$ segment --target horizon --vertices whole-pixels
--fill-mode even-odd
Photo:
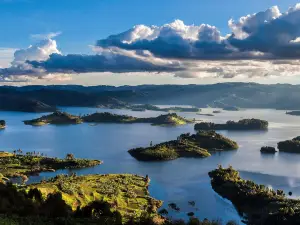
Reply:
[[[135,0],[129,3],[116,0],[112,2],[91,0],[88,5],[79,0],[74,0],[70,5],[68,0],[62,2],[45,0],[42,5],[38,0],[0,0],[0,9],[3,19],[0,23],[4,29],[0,43],[0,85],[22,86],[27,85],[58,85],[75,84],[87,86],[98,85],[110,85],[114,86],[151,84],[155,85],[164,84],[186,85],[191,84],[208,84],[228,82],[252,82],[264,84],[272,84],[281,83],[300,84],[300,28],[300,2],[289,0],[284,2],[276,1],[253,1],[244,7],[246,1],[235,2],[231,0],[221,6],[216,0],[208,2],[191,1],[187,4],[182,0],[160,2],[156,1],[141,3]],[[25,26],[17,26],[22,22]]]

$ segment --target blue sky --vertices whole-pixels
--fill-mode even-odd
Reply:
[[[1,28],[0,48],[22,49],[27,47],[37,41],[31,36],[35,34],[46,34],[52,32],[62,32],[59,36],[55,37],[59,50],[64,54],[93,54],[89,45],[94,45],[97,40],[106,39],[109,35],[118,34],[127,30],[138,24],[162,26],[164,24],[171,23],[176,19],[180,19],[187,25],[192,25],[209,24],[217,27],[223,36],[232,33],[227,23],[230,18],[237,20],[243,16],[263,11],[274,5],[278,6],[281,12],[285,12],[290,7],[295,5],[298,1],[290,0],[279,1],[277,0],[228,0],[226,1],[216,0],[131,0],[127,1],[123,0],[0,0],[0,13],[1,17],[0,24]],[[0,60],[6,57],[0,55]]]

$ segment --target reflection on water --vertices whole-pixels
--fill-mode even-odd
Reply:
[[[186,212],[194,211],[201,218],[217,219],[221,218],[224,222],[231,219],[240,220],[239,215],[229,201],[223,199],[212,191],[207,173],[219,164],[226,166],[231,165],[240,171],[243,178],[252,180],[272,187],[294,192],[292,197],[300,196],[300,155],[285,153],[277,153],[273,155],[260,154],[260,147],[267,145],[276,147],[277,142],[298,136],[300,132],[300,117],[286,115],[285,111],[267,110],[245,110],[236,112],[223,112],[212,117],[201,116],[194,113],[178,113],[182,116],[219,123],[223,123],[229,120],[238,120],[242,118],[252,118],[265,119],[270,122],[270,128],[267,132],[255,131],[242,132],[232,131],[222,131],[221,133],[237,141],[240,146],[238,151],[214,153],[211,157],[203,159],[181,159],[165,162],[138,162],[128,154],[126,150],[141,146],[149,146],[149,142],[157,143],[173,139],[182,133],[193,132],[193,125],[189,125],[177,127],[162,127],[145,124],[102,124],[95,126],[84,124],[64,126],[56,126],[50,125],[42,127],[24,126],[21,121],[41,116],[41,114],[31,113],[0,112],[0,118],[7,120],[7,129],[0,132],[0,150],[11,150],[20,148],[24,151],[37,151],[52,156],[64,157],[68,153],[72,153],[77,157],[101,159],[105,163],[99,166],[75,171],[78,174],[103,173],[131,173],[144,175],[148,174],[151,178],[151,185],[150,189],[152,196],[165,201],[165,206],[171,202],[175,202],[181,209],[181,213],[173,213],[172,217],[177,218],[186,215]],[[135,112],[123,110],[108,110],[88,108],[65,108],[64,110],[77,115],[81,114],[92,113],[96,111],[108,111],[120,114],[128,114],[141,117],[156,116],[163,113],[150,111],[142,112]],[[43,178],[54,176],[55,173],[43,173],[39,176],[30,178],[30,182],[36,182]],[[196,201],[196,209],[190,206],[187,201]],[[205,109],[201,113],[211,113],[214,109]],[[73,171],[64,170],[56,173],[69,173]]]

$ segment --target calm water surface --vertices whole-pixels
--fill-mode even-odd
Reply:
[[[260,155],[260,147],[265,145],[276,146],[277,142],[300,135],[300,117],[285,115],[285,111],[254,109],[235,112],[223,112],[213,117],[200,116],[193,113],[180,113],[181,116],[215,122],[225,122],[229,120],[237,120],[243,118],[252,118],[265,119],[270,122],[270,128],[267,132],[247,131],[241,132],[225,131],[221,133],[238,142],[240,146],[239,151],[217,153],[206,159],[178,159],[173,161],[148,163],[137,161],[128,154],[126,150],[141,146],[148,146],[151,140],[153,144],[174,139],[179,135],[186,132],[193,132],[193,125],[189,125],[177,127],[166,127],[152,126],[148,124],[102,124],[91,126],[87,124],[60,126],[51,125],[40,127],[25,126],[21,121],[38,117],[43,114],[34,113],[0,112],[0,119],[6,120],[8,128],[0,132],[0,150],[11,150],[20,148],[24,151],[37,151],[52,156],[64,157],[68,153],[72,153],[78,157],[104,160],[104,164],[91,168],[75,171],[79,174],[104,173],[131,173],[143,175],[148,174],[151,178],[151,186],[150,191],[152,196],[165,201],[165,206],[170,202],[175,202],[181,209],[181,213],[173,213],[172,217],[176,218],[183,217],[187,212],[194,211],[199,218],[217,219],[221,218],[224,222],[232,219],[240,222],[240,217],[230,202],[218,196],[211,188],[207,173],[219,164],[226,166],[231,165],[240,171],[243,178],[251,179],[259,183],[293,192],[293,198],[300,196],[300,154],[277,153],[273,155]],[[141,117],[157,116],[162,113],[153,111],[141,112],[136,112],[121,110],[109,110],[89,108],[62,108],[67,112],[79,115],[99,111],[108,111],[120,114],[128,114]],[[56,175],[52,173],[43,173],[38,177],[31,177],[30,182]],[[192,200],[196,201],[196,209],[189,206],[187,202]],[[211,113],[213,109],[204,109],[202,113]],[[71,171],[57,171],[67,173]]]

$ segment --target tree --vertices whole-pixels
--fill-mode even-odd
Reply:
[[[75,160],[75,158],[73,154],[72,153],[68,153],[66,156],[66,160]]]

